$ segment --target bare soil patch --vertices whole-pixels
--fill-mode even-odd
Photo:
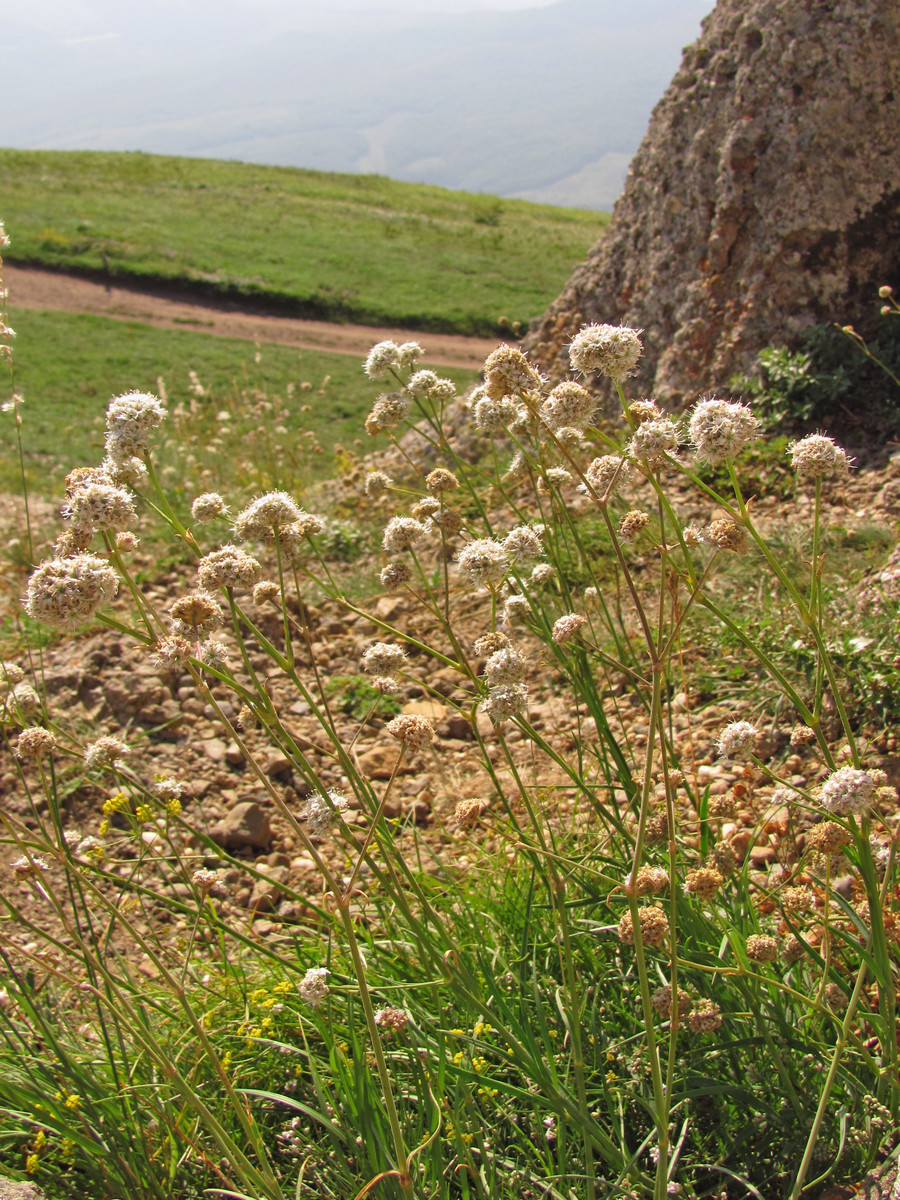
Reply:
[[[346,324],[243,311],[225,300],[218,306],[184,296],[176,298],[118,283],[107,285],[73,275],[4,263],[4,279],[9,292],[9,309],[49,310],[99,315],[121,320],[140,321],[159,328],[188,330],[226,338],[295,346],[300,349],[364,357],[374,343],[388,339],[401,342],[420,337],[425,340],[429,363],[437,366],[479,370],[487,355],[497,346],[497,340],[438,333],[417,334],[411,330]]]

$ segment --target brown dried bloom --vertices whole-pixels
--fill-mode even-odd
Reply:
[[[570,613],[562,616],[555,621],[551,634],[551,640],[558,645],[564,645],[575,637],[586,622],[586,618],[580,614]]]
[[[722,819],[729,819],[735,816],[737,809],[736,801],[732,793],[727,793],[721,795],[711,796],[709,800],[708,810],[709,816]]]
[[[630,873],[626,878],[624,884],[626,892],[633,890],[637,896],[656,895],[665,891],[669,883],[669,875],[665,869],[645,865],[639,869],[632,888]]]
[[[762,963],[776,961],[778,956],[778,944],[776,938],[765,935],[752,935],[747,938],[746,945],[746,951],[749,958],[753,961]]]
[[[839,984],[832,982],[826,985],[824,993],[825,1000],[829,1007],[835,1012],[842,1012],[847,1008],[848,1002],[848,998],[846,994]]]
[[[380,579],[383,585],[389,590],[394,590],[408,583],[412,577],[412,570],[404,561],[395,561],[385,564],[380,573]]]
[[[485,664],[484,673],[485,682],[489,688],[504,687],[520,683],[524,679],[527,663],[525,656],[515,647],[508,645],[491,653]]]
[[[489,355],[484,364],[485,380],[484,386],[486,395],[493,400],[500,401],[510,395],[537,390],[541,385],[541,377],[529,363],[525,355],[517,348],[506,345],[501,345]]]
[[[6,695],[0,705],[0,721],[23,724],[27,720],[40,712],[41,708],[40,698],[29,682],[19,682]]]
[[[375,498],[385,494],[392,485],[393,481],[384,471],[377,470],[369,472],[365,482],[365,489],[366,495]]]
[[[440,529],[445,537],[451,537],[460,532],[465,522],[462,514],[459,510],[449,507],[445,507],[434,513],[426,523],[426,527],[435,526]]]
[[[25,727],[20,731],[15,750],[16,757],[21,760],[32,759],[39,759],[51,751],[57,744],[56,736],[51,731],[39,726]]]
[[[648,526],[650,519],[648,514],[639,510],[630,510],[621,519],[618,526],[619,537],[624,541],[629,543],[635,540],[639,533]]]
[[[427,496],[420,499],[411,509],[411,515],[416,519],[422,521],[433,516],[440,511],[441,507],[440,501],[431,496]]]
[[[431,744],[434,738],[434,729],[431,723],[425,717],[415,714],[402,714],[389,722],[386,727],[388,733],[411,751],[424,750]]]
[[[671,984],[666,984],[657,989],[651,996],[651,1004],[654,1009],[661,1017],[671,1019],[673,1015],[673,994]],[[677,1010],[679,1016],[686,1016],[691,1007],[692,1001],[690,995],[682,989],[677,988]]]
[[[645,835],[645,839],[648,844],[656,844],[668,841],[669,833],[669,826],[667,813],[663,811],[648,820]]]
[[[24,680],[25,676],[24,672],[19,665],[10,661],[2,661],[0,664],[0,685],[4,685],[11,689]]]
[[[190,643],[182,637],[175,635],[171,635],[160,640],[154,647],[154,656],[158,665],[166,670],[170,670],[189,660],[193,651]]]
[[[426,476],[425,485],[428,492],[433,496],[439,496],[446,492],[458,489],[460,485],[459,479],[453,472],[445,468],[439,467],[433,470]]]
[[[816,732],[808,726],[804,725],[798,725],[793,729],[790,740],[791,745],[795,747],[803,746],[811,743],[816,740]]]
[[[722,1023],[722,1017],[718,1005],[707,999],[698,999],[693,1009],[688,1015],[687,1022],[691,1032],[697,1034],[717,1031]]]
[[[697,896],[701,900],[711,900],[724,882],[722,874],[715,867],[705,866],[688,872],[684,886],[685,893]]]
[[[201,589],[209,591],[218,588],[232,588],[247,589],[252,587],[259,581],[262,571],[261,563],[238,547],[233,545],[224,545],[219,549],[203,557],[198,564],[198,577]]]
[[[739,554],[745,554],[747,547],[747,536],[745,530],[733,521],[727,518],[720,518],[711,522],[704,531],[704,537],[707,542],[721,550],[729,551]]]
[[[193,520],[199,523],[205,523],[226,515],[227,507],[224,500],[219,493],[209,492],[197,496],[191,505],[191,515]]]
[[[663,909],[657,906],[639,908],[639,917],[641,937],[642,941],[645,945],[658,947],[663,945],[668,935],[669,928],[667,915]],[[634,945],[634,934],[631,911],[627,911],[623,914],[618,927],[618,937],[623,944]]]
[[[630,482],[633,476],[633,469],[628,460],[616,455],[604,455],[592,460],[585,471],[585,479],[597,496],[599,503],[604,504],[618,494],[619,490]]]
[[[396,516],[390,519],[384,531],[382,545],[384,550],[390,554],[409,549],[421,540],[426,534],[426,529],[420,522],[411,517]]]
[[[491,538],[475,539],[466,545],[458,555],[458,572],[475,585],[490,587],[498,585],[505,577],[509,568],[509,557],[503,544]]]
[[[813,826],[807,833],[807,843],[815,853],[827,856],[832,856],[840,853],[851,841],[851,835],[847,829],[833,821],[824,821]]]
[[[294,523],[303,516],[303,511],[292,497],[287,492],[271,492],[258,497],[235,518],[234,527],[236,536],[243,541],[257,540],[272,543],[280,530]]]
[[[208,895],[217,884],[219,876],[217,871],[203,868],[199,868],[192,873],[192,882],[204,898]]]
[[[809,912],[813,908],[814,897],[809,888],[804,886],[790,886],[784,888],[780,896],[782,906],[785,912],[795,915]]]
[[[548,428],[555,431],[568,427],[582,429],[589,424],[598,402],[580,385],[571,381],[565,381],[555,386],[541,406],[541,417]]]
[[[782,947],[782,959],[789,965],[796,963],[805,953],[805,948],[802,942],[795,935],[791,934],[783,938]]]
[[[709,856],[708,865],[713,866],[718,873],[724,878],[731,876],[736,870],[739,864],[737,853],[730,842],[725,841],[717,843],[713,846]]]
[[[279,585],[273,581],[261,581],[254,586],[252,594],[253,601],[256,605],[261,606],[271,602],[277,602],[280,595]]]
[[[622,381],[631,373],[642,353],[641,330],[627,327],[604,324],[591,324],[584,327],[575,335],[569,348],[569,359],[573,369],[584,372],[597,371],[617,381]]]
[[[476,656],[484,657],[511,646],[511,641],[507,635],[499,631],[493,631],[478,637],[473,644],[473,650]]]
[[[476,825],[484,812],[488,807],[488,802],[479,798],[471,798],[460,801],[455,807],[455,818],[458,825],[463,828],[470,828]]]
[[[365,673],[381,676],[390,676],[404,669],[407,661],[405,651],[399,646],[381,642],[377,642],[367,648],[362,657],[362,666]]]
[[[113,598],[118,590],[118,578],[106,559],[87,554],[75,554],[69,557],[48,560],[31,575],[24,600],[24,607],[29,616],[36,620],[63,630],[74,629],[91,616],[100,606]]]
[[[185,636],[204,636],[223,625],[223,615],[219,604],[214,596],[204,590],[195,590],[180,597],[172,604],[169,610],[175,633]]]
[[[628,407],[628,413],[636,426],[642,424],[647,421],[656,419],[662,415],[661,411],[655,401],[651,399],[645,398],[632,402]]]
[[[107,767],[124,767],[124,759],[130,752],[129,747],[121,741],[111,736],[102,736],[86,747],[84,758],[85,766],[87,770],[101,769]]]

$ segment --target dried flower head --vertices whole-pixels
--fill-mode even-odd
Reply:
[[[191,508],[192,519],[199,523],[208,522],[227,515],[227,507],[223,498],[218,493],[208,492],[197,496],[193,502]]]
[[[63,630],[74,629],[91,616],[100,606],[113,598],[118,590],[118,578],[106,559],[87,554],[75,554],[70,557],[49,560],[41,565],[31,576],[24,599],[24,607],[29,616],[36,620]]]
[[[412,570],[404,561],[394,561],[386,563],[380,573],[381,584],[389,590],[395,590],[409,582],[412,577]]]
[[[624,883],[626,893],[633,891],[636,896],[656,895],[660,894],[668,888],[669,880],[669,873],[663,868],[645,865],[639,869],[632,886],[631,873],[626,877]]]
[[[533,569],[530,577],[532,582],[538,585],[552,583],[556,577],[554,569],[549,563],[539,563]]]
[[[633,371],[642,353],[642,344],[639,335],[643,330],[606,324],[592,324],[584,327],[575,336],[569,348],[569,359],[573,369],[584,372],[597,371],[617,381],[622,381]]]
[[[729,518],[719,518],[712,521],[705,529],[703,535],[705,541],[721,550],[733,552],[740,555],[745,553],[747,548],[747,535],[745,529]]]
[[[829,437],[819,434],[811,434],[790,446],[791,464],[801,481],[847,476],[851,462],[845,451]]]
[[[111,736],[102,736],[86,747],[84,758],[86,770],[102,769],[107,767],[120,768],[125,766],[124,760],[130,753],[129,747],[121,741]]]
[[[366,495],[375,498],[384,495],[393,484],[393,481],[384,471],[377,470],[369,472],[365,482],[365,491]]]
[[[122,553],[129,553],[134,551],[137,547],[139,543],[139,538],[133,533],[128,530],[117,533],[115,541],[116,550]]]
[[[679,442],[678,430],[674,422],[668,417],[661,417],[643,423],[636,428],[626,448],[629,457],[645,465],[650,470],[658,470],[665,466],[668,461],[676,459]]]
[[[410,549],[426,535],[427,531],[422,523],[411,517],[396,516],[390,519],[384,531],[382,543],[383,549],[390,554]]]
[[[667,813],[662,811],[650,818],[647,823],[645,838],[648,844],[655,844],[667,842],[669,837],[669,825]]]
[[[848,1007],[848,999],[847,995],[840,985],[834,982],[832,982],[826,985],[824,992],[824,998],[829,1007],[835,1012],[842,1012]]]
[[[203,557],[198,564],[198,578],[201,589],[208,590],[230,587],[244,590],[251,588],[259,581],[262,571],[261,564],[239,547],[232,545],[226,545]]]
[[[325,837],[348,810],[349,804],[348,798],[333,789],[324,794],[315,791],[307,799],[304,811],[308,832],[314,837]]]
[[[732,793],[710,796],[708,808],[709,816],[721,819],[729,819],[734,817],[737,811],[737,804]]]
[[[493,587],[497,586],[505,577],[509,568],[509,557],[503,544],[491,538],[482,538],[469,543],[458,553],[458,572],[475,585]]]
[[[106,452],[112,463],[119,464],[133,457],[139,457],[148,450],[150,433],[160,425],[167,415],[165,407],[157,397],[146,393],[132,392],[113,398],[108,407],[106,417]]]
[[[794,915],[804,914],[812,910],[814,898],[810,889],[805,886],[788,886],[783,889],[780,895],[781,904],[785,912]]]
[[[875,781],[868,772],[845,766],[835,771],[823,785],[819,798],[822,807],[834,815],[847,815],[853,813],[864,813],[870,809],[875,799],[876,793]]]
[[[154,647],[154,656],[159,667],[165,670],[171,670],[188,661],[193,653],[190,642],[178,635],[170,635],[160,640]]]
[[[494,651],[487,659],[484,670],[484,678],[489,688],[504,687],[522,682],[526,673],[527,661],[524,655],[514,647],[508,646]]]
[[[308,969],[297,988],[302,1000],[314,1008],[320,1007],[327,998],[329,989],[326,981],[332,972],[322,967]]]
[[[173,630],[177,635],[200,637],[212,632],[223,624],[222,610],[216,597],[206,591],[197,589],[180,597],[168,608],[173,622]]]
[[[532,614],[531,606],[526,596],[515,594],[508,597],[504,604],[504,617],[512,630],[528,628]]]
[[[711,465],[717,465],[736,458],[748,444],[759,436],[760,424],[749,408],[742,404],[711,397],[698,400],[692,412],[689,424],[690,435],[699,457]]]
[[[386,727],[387,732],[406,748],[413,752],[426,749],[434,740],[434,728],[429,720],[419,714],[401,714],[390,721]]]
[[[737,869],[739,865],[738,855],[733,845],[727,841],[714,843],[709,855],[709,864],[724,878],[731,876]]]
[[[486,657],[498,651],[510,647],[512,643],[507,635],[499,631],[493,631],[476,638],[473,644],[473,651],[477,657]]]
[[[717,742],[717,750],[719,755],[724,758],[737,760],[748,759],[753,754],[759,734],[757,729],[747,721],[730,722],[722,731]]]
[[[713,866],[703,866],[687,873],[684,886],[685,893],[694,896],[703,901],[712,899],[724,882],[723,875]]]
[[[304,512],[287,492],[270,492],[259,497],[235,517],[234,528],[236,536],[243,541],[257,540],[272,544],[280,530],[299,520]]]
[[[722,1023],[722,1016],[718,1005],[707,999],[698,999],[695,1004],[693,1010],[688,1014],[687,1021],[690,1032],[697,1034],[717,1031]]]
[[[460,488],[460,482],[457,476],[451,471],[445,468],[439,467],[433,470],[426,476],[425,483],[426,488],[432,496],[440,496],[445,493]]]
[[[25,676],[24,672],[19,665],[10,661],[2,661],[0,664],[0,691],[3,687],[12,688],[24,680]]]
[[[515,564],[529,564],[542,556],[543,548],[541,539],[546,527],[542,525],[520,525],[509,531],[503,542],[503,547],[510,561]]]
[[[424,496],[411,508],[411,515],[418,520],[423,521],[431,517],[440,512],[441,504],[437,498],[430,496]]]
[[[391,676],[403,670],[407,661],[405,652],[400,646],[378,642],[367,648],[362,657],[362,667],[365,673],[381,676]]]
[[[365,374],[372,379],[382,378],[389,374],[392,367],[397,367],[401,365],[401,349],[394,341],[387,340],[379,343],[372,347],[367,357],[364,367]]]
[[[777,960],[778,954],[778,944],[776,938],[765,935],[752,935],[747,938],[746,945],[746,951],[749,958],[756,962],[773,962]]]
[[[409,1023],[408,1015],[402,1010],[391,1007],[384,1007],[377,1010],[374,1015],[374,1023],[381,1029],[390,1035],[402,1033]]]
[[[648,514],[640,510],[630,510],[621,519],[618,526],[618,534],[621,540],[629,543],[634,541],[637,537],[649,524],[650,519]]]
[[[36,760],[41,758],[54,749],[57,744],[57,738],[53,732],[40,726],[24,727],[19,734],[15,750],[16,757],[22,760],[32,759]]]
[[[673,1015],[673,992],[671,984],[665,984],[651,994],[651,1004],[653,1008],[661,1017],[671,1019]],[[677,988],[677,1012],[679,1016],[686,1016],[691,1007],[692,1001],[690,995],[682,989]]]
[[[632,402],[628,407],[628,414],[636,427],[646,421],[658,419],[662,413],[657,403],[653,399],[643,398]]]
[[[481,703],[480,708],[489,718],[494,726],[520,715],[526,711],[528,698],[528,690],[526,685],[522,683],[494,687],[489,690],[488,697]]]
[[[366,429],[371,437],[379,432],[394,428],[400,424],[408,417],[410,409],[410,399],[404,392],[393,392],[380,395],[376,400],[366,422]]]
[[[30,683],[22,681],[10,689],[0,703],[0,720],[14,724],[23,724],[41,712],[41,704],[39,696]]]
[[[619,490],[630,482],[633,474],[632,466],[627,460],[617,455],[605,455],[594,459],[585,470],[585,479],[597,496],[599,503],[604,504],[618,494]]]
[[[538,476],[536,483],[537,492],[542,495],[550,495],[553,488],[560,489],[571,483],[573,479],[572,474],[566,467],[548,467],[543,474]]]
[[[216,870],[203,868],[199,868],[192,873],[192,882],[203,897],[208,896],[218,883],[219,876]]]
[[[455,809],[455,818],[458,825],[463,828],[472,828],[477,824],[483,813],[488,807],[488,801],[478,798],[469,798],[458,802]]]
[[[830,821],[824,821],[813,826],[807,833],[807,843],[815,853],[825,856],[832,856],[840,853],[851,841],[851,836],[848,830],[836,822]]]
[[[21,880],[36,877],[49,870],[48,863],[41,857],[28,854],[19,857],[11,863],[11,868],[17,879]]]
[[[798,725],[792,730],[790,741],[792,746],[798,747],[810,744],[816,740],[816,732],[808,726],[804,725]]]
[[[227,667],[229,663],[229,649],[221,639],[210,637],[200,643],[197,658],[204,666],[218,668]]]
[[[371,681],[371,685],[375,691],[382,695],[394,695],[398,693],[400,689],[400,685],[398,681],[391,676],[375,676]]]
[[[542,381],[540,376],[529,363],[525,355],[517,348],[506,345],[501,345],[489,355],[484,364],[485,380],[485,393],[489,398],[499,401],[508,396],[536,390],[540,388]]]
[[[585,388],[573,381],[564,381],[555,386],[542,404],[540,410],[543,421],[550,429],[556,431],[569,427],[579,430],[590,424],[597,402]]]
[[[274,602],[278,602],[280,595],[280,589],[278,584],[273,581],[261,581],[254,586],[252,594],[253,602],[259,606]]]
[[[639,916],[641,939],[645,945],[658,947],[663,945],[668,935],[669,927],[667,915],[661,907],[654,905],[652,906],[639,908]],[[626,945],[634,945],[634,933],[631,911],[626,911],[619,922],[618,935],[621,942]]]
[[[132,498],[127,491],[108,482],[93,482],[78,488],[61,510],[62,519],[71,521],[73,527],[86,531],[123,531],[138,518]]]
[[[412,341],[401,343],[398,349],[398,364],[402,367],[407,367],[414,363],[420,358],[424,356],[425,352],[419,343]]]
[[[558,618],[554,624],[551,633],[551,640],[558,645],[564,645],[573,639],[579,632],[587,620],[584,616],[574,613],[569,613]]]

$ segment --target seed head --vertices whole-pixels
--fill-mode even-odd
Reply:
[[[506,345],[501,345],[489,355],[484,364],[486,396],[498,402],[508,396],[536,390],[540,388],[542,381],[540,376],[529,363],[525,355],[517,348]]]
[[[829,437],[819,434],[811,434],[790,446],[791,464],[801,481],[839,477],[845,477],[848,473],[851,462],[845,451]]]
[[[600,504],[605,504],[617,494],[621,488],[630,482],[633,474],[632,466],[627,460],[617,455],[604,455],[593,460],[585,470],[585,478],[597,495]]]
[[[259,562],[237,546],[227,545],[203,557],[198,564],[198,578],[201,589],[208,590],[227,587],[245,590],[254,586],[260,579],[262,568]]]
[[[559,645],[564,645],[575,637],[586,622],[586,618],[580,614],[570,613],[559,617],[554,624],[551,634],[552,641]]]
[[[738,857],[733,845],[726,840],[715,844],[710,852],[708,865],[712,866],[724,878],[731,876],[736,870],[739,864]]]
[[[737,721],[728,725],[722,730],[717,743],[717,751],[721,757],[738,760],[748,759],[755,749],[756,741],[759,735],[758,731],[751,723],[744,721]]]
[[[705,866],[689,872],[686,877],[684,888],[685,894],[694,895],[701,900],[709,900],[713,898],[724,881],[722,874],[715,867]]]
[[[808,726],[804,725],[798,725],[793,729],[790,741],[792,746],[797,747],[803,746],[815,741],[816,737],[815,731]]]
[[[825,856],[832,856],[840,853],[851,841],[851,835],[844,827],[833,821],[824,821],[813,826],[807,833],[807,842],[816,853]]]
[[[243,541],[257,540],[273,544],[277,532],[299,520],[303,515],[303,511],[289,494],[284,492],[269,492],[252,501],[235,519],[234,528],[236,536]]]
[[[133,457],[139,457],[148,449],[150,432],[158,427],[166,417],[166,410],[158,397],[145,393],[133,392],[114,398],[109,404],[106,416],[106,452],[111,461],[118,465]]]
[[[639,335],[643,330],[605,324],[593,324],[584,327],[574,338],[569,348],[569,357],[572,368],[584,372],[597,371],[617,381],[622,381],[632,372],[642,353],[642,345]]]
[[[527,686],[523,683],[492,687],[487,697],[480,706],[481,711],[485,713],[494,725],[523,714],[527,710],[528,692]]]
[[[760,422],[745,405],[712,397],[700,399],[694,407],[689,424],[691,438],[699,457],[711,465],[717,465],[736,458],[748,444],[759,436]]]
[[[631,510],[622,517],[619,523],[618,532],[620,539],[626,542],[633,542],[637,537],[649,524],[650,519],[648,514],[639,510]]]
[[[792,914],[803,914],[809,912],[813,906],[814,897],[809,888],[804,886],[790,886],[783,889],[780,896],[782,906],[785,912]]]
[[[671,1019],[673,1015],[673,994],[671,984],[665,984],[651,994],[651,1004],[654,1009],[661,1017]],[[692,1001],[688,993],[682,989],[677,988],[677,1010],[679,1016],[686,1016],[691,1007]]]
[[[434,740],[434,727],[425,717],[415,714],[401,714],[389,722],[386,727],[388,733],[397,740],[406,748],[413,752],[426,749]]]
[[[88,771],[108,767],[120,768],[125,766],[124,760],[130,752],[129,747],[121,741],[111,736],[102,736],[86,747],[84,758],[85,766]]]
[[[371,497],[376,498],[384,494],[393,485],[393,481],[384,471],[373,471],[368,474],[365,483],[365,489],[366,495]]]
[[[279,585],[273,581],[261,581],[254,586],[252,594],[254,604],[259,606],[278,601],[280,594]]]
[[[11,662],[0,662],[0,691],[4,688],[12,688],[24,680],[25,677],[24,672],[18,664]]]
[[[204,898],[208,896],[218,882],[218,871],[203,868],[199,868],[192,873],[192,882]]]
[[[775,938],[764,935],[752,935],[747,938],[746,949],[748,957],[753,961],[760,962],[773,962],[777,960],[778,954],[778,944]]]
[[[832,982],[825,986],[824,997],[829,1007],[835,1012],[843,1012],[847,1007],[848,1003],[848,999],[846,994],[839,984]]]
[[[314,1008],[320,1007],[328,997],[328,990],[327,979],[332,972],[324,968],[310,968],[305,974],[298,987],[298,991],[302,1000]]]
[[[656,419],[662,415],[657,403],[651,399],[639,399],[628,405],[628,413],[636,426],[642,424],[647,421]]]
[[[154,647],[154,655],[159,666],[166,670],[171,670],[188,661],[192,654],[192,648],[189,642],[181,636],[171,635],[160,640]]]
[[[56,736],[51,731],[39,726],[25,727],[20,731],[15,750],[16,757],[22,760],[32,759],[36,760],[41,758],[54,749],[57,744]]]
[[[664,910],[660,906],[640,907],[639,915],[641,938],[645,945],[658,947],[663,945],[668,935],[669,928],[668,919]],[[618,928],[618,935],[621,942],[626,945],[634,945],[634,934],[631,911],[626,911],[621,918]]]
[[[427,531],[422,523],[411,517],[396,516],[390,519],[384,531],[382,545],[384,550],[389,553],[393,553],[410,549],[424,537]]]
[[[460,801],[455,807],[455,818],[458,825],[463,828],[471,828],[477,824],[482,814],[488,806],[488,802],[478,798],[471,798]]]
[[[362,666],[365,673],[382,676],[391,676],[403,670],[407,661],[405,651],[399,646],[378,642],[366,649],[362,657]]]
[[[518,414],[518,407],[511,397],[505,396],[497,401],[487,396],[483,396],[476,401],[474,408],[474,415],[476,427],[483,432],[490,433],[498,433],[506,431],[516,419]]]
[[[402,1033],[405,1029],[409,1022],[408,1015],[402,1010],[391,1007],[384,1007],[375,1011],[374,1018],[375,1024],[389,1035]]]
[[[191,508],[192,519],[199,523],[209,522],[219,517],[224,517],[227,513],[227,506],[219,493],[209,492],[198,495],[193,502]]]
[[[460,482],[456,475],[450,470],[439,467],[430,472],[427,476],[425,482],[426,488],[432,496],[440,496],[445,493],[460,488]]]
[[[739,554],[745,554],[747,547],[747,536],[744,528],[728,518],[720,518],[711,522],[704,531],[704,540],[722,550],[729,551]]]
[[[338,821],[343,819],[343,814],[349,809],[349,800],[338,791],[330,790],[326,795],[316,792],[308,797],[304,812],[306,819],[308,832],[313,836],[320,837],[327,835]]]
[[[426,354],[424,350],[416,341],[403,342],[399,347],[398,356],[398,364],[402,367],[408,367]]]
[[[24,724],[26,720],[33,717],[41,711],[41,700],[30,683],[24,681],[15,685],[6,695],[0,703],[0,720],[15,724]]]
[[[170,607],[169,612],[173,622],[174,633],[184,636],[202,637],[220,627],[223,623],[222,611],[217,599],[207,591],[198,589],[179,597]]]
[[[531,606],[527,598],[522,595],[516,594],[508,597],[504,604],[504,615],[511,630],[528,628],[532,617]]]
[[[541,417],[549,429],[557,431],[565,427],[571,427],[579,431],[590,424],[597,402],[584,388],[575,382],[565,381],[556,386],[541,406]]]
[[[476,539],[468,544],[458,554],[458,572],[472,583],[479,586],[496,586],[504,579],[509,568],[509,557],[503,544],[491,538]]]
[[[641,423],[635,430],[626,448],[629,457],[645,465],[650,470],[658,470],[665,466],[669,460],[676,459],[679,442],[678,431],[673,421],[666,416]]]
[[[662,868],[644,865],[639,870],[632,886],[631,879],[631,873],[627,876],[624,882],[626,893],[633,891],[636,896],[659,895],[667,889],[669,882],[668,872]]]
[[[525,656],[515,647],[510,646],[496,650],[490,654],[485,664],[484,673],[485,682],[489,688],[504,687],[521,683],[525,675],[527,664]]]
[[[365,374],[372,379],[382,378],[389,374],[391,367],[401,366],[401,349],[394,341],[387,340],[379,343],[372,347],[367,357],[364,367]]]
[[[864,813],[870,809],[876,797],[876,783],[868,772],[845,766],[835,771],[823,785],[819,798],[822,807],[834,815],[847,815],[853,813]]]
[[[693,1010],[688,1014],[687,1021],[690,1032],[697,1034],[717,1031],[722,1023],[722,1016],[718,1005],[707,999],[698,999],[695,1004]]]
[[[410,408],[410,401],[408,396],[402,392],[384,393],[376,399],[371,412],[366,422],[366,429],[371,437],[381,431],[394,428],[400,424],[407,418]]]
[[[403,561],[396,561],[385,564],[380,573],[381,583],[389,590],[395,590],[409,582],[412,577],[412,572],[409,566]]]
[[[25,610],[33,619],[64,630],[76,628],[91,616],[100,606],[113,598],[118,590],[118,581],[115,572],[105,559],[87,554],[74,554],[70,557],[53,559],[42,564],[31,576],[24,600]]]

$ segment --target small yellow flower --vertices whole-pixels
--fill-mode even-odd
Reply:
[[[266,988],[258,988],[251,993],[249,998],[250,1004],[256,1004],[269,993]]]
[[[169,797],[165,803],[165,809],[167,814],[171,817],[177,816],[182,810],[182,806],[180,800],[176,797]]]
[[[64,1107],[73,1111],[77,1111],[81,1104],[81,1098],[79,1094],[72,1093],[67,1096],[65,1100]]]
[[[30,1153],[26,1158],[25,1170],[27,1174],[32,1175],[37,1172],[39,1165],[38,1155],[34,1153]]]
[[[64,1138],[61,1143],[61,1152],[64,1157],[70,1157],[74,1154],[75,1144],[73,1140],[68,1138]]]
[[[460,1139],[464,1144],[468,1146],[472,1143],[474,1135],[470,1133],[460,1134]]]
[[[110,821],[105,819],[98,825],[98,832],[99,836],[104,837],[108,835],[110,828]]]
[[[472,1066],[476,1072],[481,1073],[487,1064],[487,1060],[484,1058],[476,1055],[472,1060]]]
[[[271,1016],[267,1016],[261,1020],[261,1030],[267,1031],[271,1029],[273,1025],[273,1020]]]
[[[149,805],[142,803],[137,806],[135,812],[135,817],[138,823],[145,823],[152,820],[152,811]]]
[[[222,1067],[226,1070],[230,1068],[232,1059],[231,1051],[227,1051],[222,1059]]]
[[[490,1024],[478,1021],[473,1028],[473,1035],[476,1037],[480,1037],[486,1034],[490,1034],[494,1031],[492,1026]]]
[[[616,1081],[618,1077],[615,1071],[610,1070],[607,1072],[606,1079],[607,1083],[612,1083]]]
[[[104,816],[110,816],[127,808],[130,803],[129,797],[122,792],[118,792],[106,800],[102,807],[102,812]]]
[[[461,1051],[453,1055],[451,1060],[454,1065],[460,1065],[463,1061],[465,1056],[463,1052]]]
[[[293,986],[289,981],[282,981],[274,985],[272,991],[278,995],[284,995],[292,990]]]

